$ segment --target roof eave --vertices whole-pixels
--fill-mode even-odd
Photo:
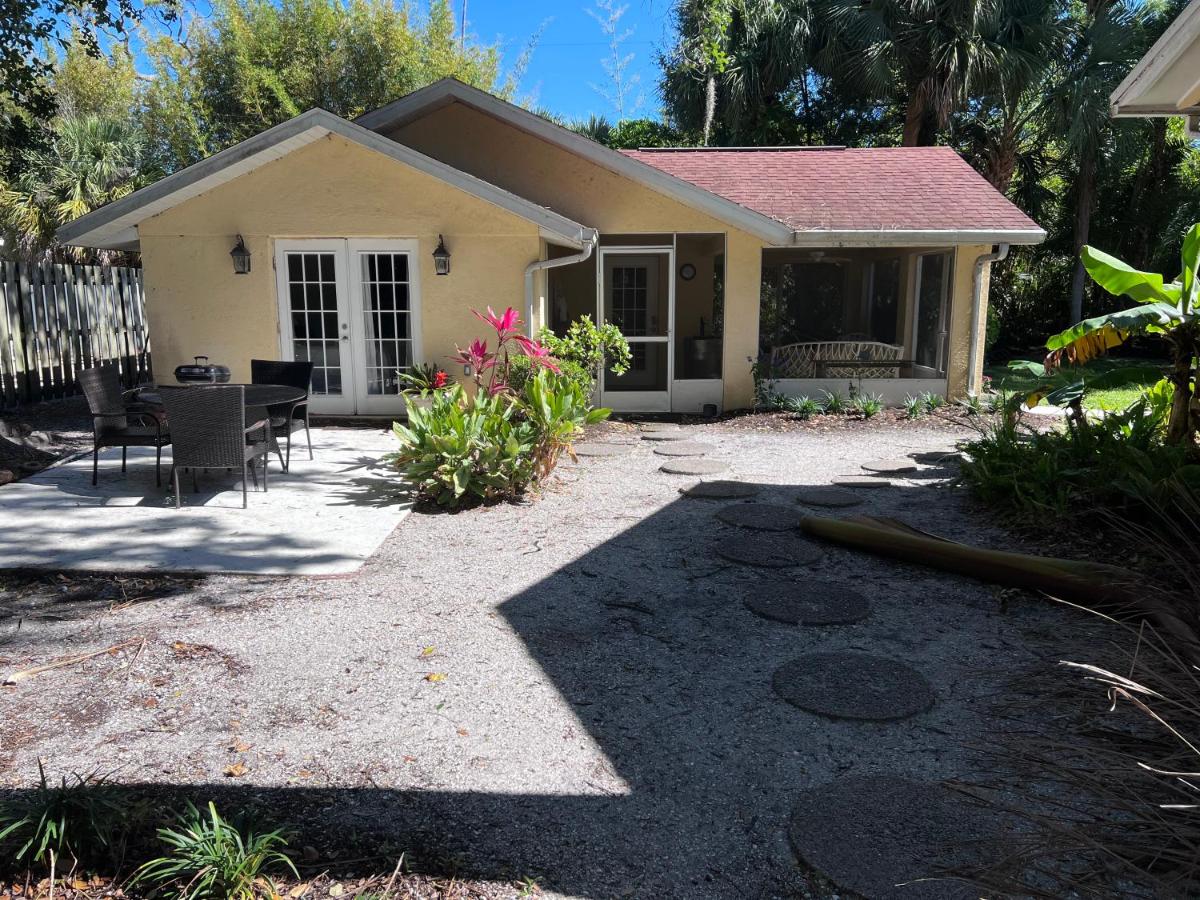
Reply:
[[[1189,115],[1189,109],[1158,112],[1137,112],[1138,106],[1146,106],[1136,102],[1138,90],[1144,85],[1152,85],[1159,79],[1165,70],[1175,63],[1192,44],[1200,39],[1200,0],[1193,0],[1176,18],[1110,95],[1109,102],[1111,114],[1117,117],[1172,115]],[[1128,101],[1131,96],[1135,102]]]
[[[55,235],[63,244],[111,249],[135,249],[138,223],[192,197],[205,192],[331,133],[336,134],[430,175],[536,224],[544,237],[578,248],[586,242],[590,229],[558,213],[527,200],[322,109],[312,109],[127,196],[62,226]],[[178,193],[185,195],[169,203],[165,202]],[[131,233],[135,244],[130,246]]]
[[[1024,229],[951,229],[944,230],[870,229],[853,229],[829,230],[807,229],[794,231],[789,246],[805,248],[846,247],[939,247],[954,245],[989,245],[993,244],[1032,245],[1041,243],[1048,236],[1044,229],[1037,228]]]

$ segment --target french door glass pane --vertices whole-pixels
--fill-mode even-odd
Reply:
[[[408,253],[366,252],[360,254],[362,293],[360,300],[364,326],[366,392],[370,395],[397,395],[401,390],[400,374],[413,366],[411,329],[409,315],[410,284]]]
[[[317,395],[340,394],[342,389],[336,291],[335,256],[334,252],[287,252],[288,299],[291,316],[294,359],[312,361],[314,365],[312,393]]]

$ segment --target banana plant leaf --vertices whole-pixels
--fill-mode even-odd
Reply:
[[[1160,631],[1170,635],[1194,660],[1200,661],[1200,636],[1166,604],[1144,588],[1144,579],[1133,572],[1116,566],[975,547],[928,534],[895,519],[879,517],[836,518],[807,515],[799,528],[810,536],[913,564],[924,565],[991,583],[1037,591],[1080,606],[1118,616],[1149,619]]]
[[[1151,302],[1136,307],[1087,319],[1049,338],[1045,345],[1049,353],[1046,359],[1046,369],[1053,369],[1065,363],[1079,365],[1104,354],[1108,350],[1123,343],[1132,334],[1150,331],[1164,331],[1182,321],[1183,317],[1177,308],[1169,303]]]
[[[1140,303],[1165,303],[1173,306],[1179,302],[1182,287],[1179,282],[1165,283],[1161,274],[1137,270],[1123,261],[1091,246],[1085,246],[1080,256],[1086,271],[1099,285],[1111,294],[1128,296]]]

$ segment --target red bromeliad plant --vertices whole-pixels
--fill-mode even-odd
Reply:
[[[519,331],[523,323],[516,309],[508,307],[503,314],[497,315],[489,305],[486,314],[471,310],[476,317],[492,326],[496,334],[496,351],[489,351],[487,341],[476,339],[465,349],[456,346],[457,353],[453,358],[468,368],[480,392],[492,396],[509,391],[509,367],[511,354],[517,352],[529,357],[535,365],[559,373],[559,368],[545,347]]]

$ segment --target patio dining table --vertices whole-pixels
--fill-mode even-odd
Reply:
[[[244,402],[246,407],[265,407],[295,403],[305,398],[306,393],[304,389],[285,385],[265,384],[227,384],[218,386],[234,387],[239,386],[244,387]],[[161,404],[161,398],[155,388],[146,388],[138,393],[138,401],[153,404]],[[179,385],[183,387],[200,388],[215,386],[207,383]]]

